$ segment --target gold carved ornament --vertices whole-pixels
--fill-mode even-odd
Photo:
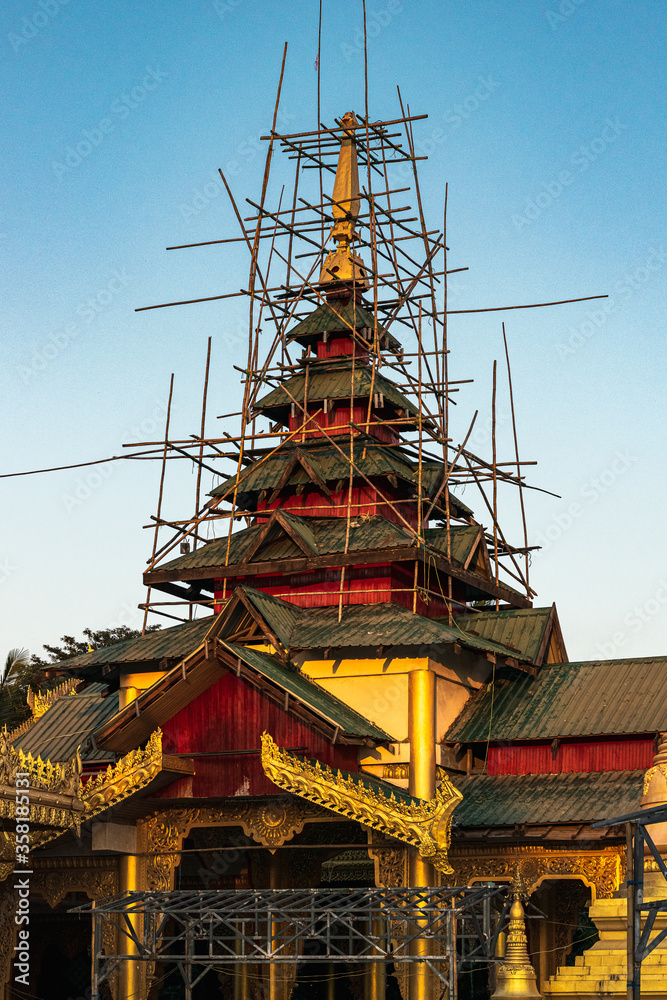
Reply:
[[[151,736],[144,749],[138,748],[125,755],[112,766],[87,781],[82,792],[84,808],[83,820],[86,820],[126,798],[147,785],[160,772],[162,765],[162,734],[159,728]]]
[[[302,831],[307,822],[330,818],[330,813],[299,800],[274,801],[232,801],[213,806],[181,810],[172,809],[154,814],[147,819],[144,825],[147,859],[146,882],[148,889],[169,891],[172,887],[174,869],[179,865],[182,841],[193,827],[241,826],[245,834],[269,850],[274,850]]]
[[[77,689],[82,683],[81,679],[69,678],[54,688],[46,691],[42,694],[38,691],[34,691],[29,686],[26,699],[32,713],[32,721],[36,721],[44,715],[48,709],[63,697],[67,695],[76,695]]]
[[[0,735],[0,785],[10,785],[15,787],[17,772],[28,773],[30,789],[38,789],[76,798],[80,787],[81,761],[78,753],[67,763],[52,763],[49,759],[44,760],[39,756],[35,759],[31,754],[15,749],[10,742],[6,730],[1,730]]]
[[[451,815],[463,796],[447,781],[443,781],[432,800],[413,799],[408,802],[397,799],[394,793],[368,787],[361,779],[334,771],[317,761],[311,763],[279,748],[268,733],[263,733],[261,759],[263,768],[268,777],[281,788],[412,846],[417,847],[421,857],[430,862],[440,871],[449,874],[453,872],[447,857],[451,834]]]
[[[10,745],[6,733],[0,733],[0,785],[15,786],[17,772],[28,773],[30,801],[30,843],[31,851],[58,837],[67,830],[74,828],[78,835],[82,823],[142,789],[160,772],[162,765],[162,735],[159,729],[151,735],[145,749],[133,750],[104,771],[88,780],[84,785],[81,780],[82,764],[78,751],[72,760],[66,764],[56,763],[26,754]],[[0,881],[10,873],[9,860],[15,857],[15,835],[3,830],[0,834]],[[13,791],[10,797],[0,797],[0,818],[14,819],[15,813],[15,798]],[[37,801],[39,791],[60,796],[69,801],[49,803]]]
[[[478,857],[470,856],[453,859],[457,882],[462,885],[481,880],[513,880],[518,876],[529,887],[528,892],[533,892],[544,878],[581,878],[586,884],[594,886],[597,898],[610,898],[619,888],[624,876],[622,850],[585,854],[575,852],[561,853],[542,852],[525,855],[510,852],[503,855]]]

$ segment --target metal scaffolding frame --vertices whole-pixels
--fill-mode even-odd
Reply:
[[[212,969],[225,965],[353,962],[358,963],[389,962],[396,964],[423,962],[443,984],[449,998],[455,997],[457,968],[462,964],[494,962],[498,936],[507,927],[510,904],[507,885],[486,884],[474,887],[259,890],[135,891],[77,907],[71,912],[92,914],[92,996],[98,996],[100,987],[124,961],[173,962],[181,973],[187,1000],[196,984]],[[119,954],[103,953],[104,926],[110,923],[120,932]]]
[[[667,927],[650,940],[658,913],[667,912],[667,899],[655,900],[645,903],[643,899],[645,863],[645,847],[649,848],[659,870],[667,881],[667,867],[647,829],[648,825],[667,821],[667,806],[660,805],[591,824],[592,828],[604,828],[620,825],[625,825],[627,850],[626,879],[628,908],[627,915],[627,1000],[641,1000],[641,969],[643,960],[667,937]],[[646,914],[642,929],[642,913]]]

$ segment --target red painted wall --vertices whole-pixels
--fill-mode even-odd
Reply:
[[[653,761],[653,739],[632,738],[624,740],[574,741],[561,743],[553,756],[550,744],[517,744],[513,746],[494,746],[489,749],[487,768],[490,775],[605,771],[643,769],[649,768]]]
[[[280,598],[303,608],[311,608],[338,605],[340,600],[341,582],[341,568],[331,568],[295,574],[273,574],[269,576],[252,576],[227,579],[226,595],[232,593],[236,586],[245,585]],[[347,567],[343,584],[343,606],[392,602],[413,611],[413,571],[397,564],[376,564],[368,566]],[[431,592],[428,602],[418,595],[416,612],[426,617],[444,617],[447,613],[447,605],[436,589],[438,585],[437,576],[431,573],[427,582]],[[216,580],[215,598],[218,602],[223,600],[222,580]],[[423,587],[423,574],[421,569],[417,584]],[[220,604],[215,604],[216,612],[220,610]]]
[[[370,486],[354,487],[351,493],[350,516],[354,518],[366,515],[380,514],[387,519],[404,526],[404,522],[396,511],[389,506],[383,499],[398,500],[398,509],[403,517],[412,527],[416,526],[418,513],[416,504],[401,501],[395,494],[390,483],[387,481],[381,486],[382,496],[378,496],[376,490]],[[294,512],[300,515],[324,517],[332,516],[347,517],[347,488],[343,488],[329,498],[313,489],[305,489],[303,493],[284,498],[278,497],[270,505],[263,501],[258,502],[257,511],[281,509]],[[258,523],[263,523],[264,519],[260,515],[257,519]]]
[[[304,756],[317,757],[320,761],[345,770],[357,771],[358,748],[354,746],[335,745],[261,694],[258,690],[233,674],[226,674],[163,726],[163,753],[194,753],[200,751],[260,749],[262,731],[268,731],[280,747],[305,747]],[[223,797],[278,794],[278,788],[264,775],[259,754],[202,758],[194,758],[196,773],[193,777],[181,779],[155,794],[157,798]]]
[[[372,426],[379,419],[373,408],[369,418],[367,403],[354,406],[351,415],[349,398],[347,402],[331,401],[331,408],[326,414],[322,410],[321,401],[307,406],[307,412],[314,417],[310,422],[304,440],[309,441],[315,438],[321,438],[325,436],[314,431],[315,427],[323,427],[331,434],[339,435],[343,433],[349,436],[350,429],[349,424],[350,420],[365,430],[367,421],[372,425],[367,428],[369,433],[379,440],[390,443],[397,443],[399,439],[397,434],[391,425],[385,424],[376,427]],[[303,411],[299,409],[296,416],[289,416],[288,425],[290,433],[296,430],[303,424],[304,418]]]
[[[328,338],[327,343],[320,339],[317,343],[317,358],[324,358],[346,356],[350,356],[354,353],[358,362],[368,359],[368,352],[362,349],[359,344],[354,345],[350,336],[334,336]]]

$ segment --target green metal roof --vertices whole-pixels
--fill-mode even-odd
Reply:
[[[548,824],[580,822],[589,822],[627,813],[639,809],[643,788],[644,770],[583,772],[551,774],[490,776],[486,775],[455,778],[455,784],[464,797],[454,813],[453,825],[465,827],[510,827],[516,824]]]
[[[462,742],[486,741],[490,737],[491,741],[545,739],[571,736],[608,735],[667,731],[667,657],[606,660],[542,665],[535,678],[507,670],[496,672],[495,692],[487,685],[470,700],[447,734],[447,739]]]
[[[252,588],[244,587],[243,592],[265,621],[278,639],[286,649],[290,647],[291,637],[301,614],[301,609],[295,605]]]
[[[288,335],[289,339],[294,339],[302,343],[307,343],[316,338],[318,334],[325,332],[344,332],[351,333],[350,327],[360,330],[366,327],[372,332],[363,339],[372,340],[374,332],[374,321],[373,314],[366,309],[363,305],[355,304],[352,299],[344,305],[337,304],[335,308],[326,303],[322,304],[308,316],[289,331]],[[378,323],[378,339],[387,338],[390,347],[395,350],[400,350],[400,343]]]
[[[86,738],[97,728],[118,712],[119,702],[118,691],[109,693],[106,684],[93,682],[78,693],[65,695],[57,701],[32,725],[28,731],[14,741],[15,748],[52,761],[68,761],[73,757],[78,747],[82,746],[81,759],[115,760],[114,754],[95,749]]]
[[[513,609],[498,611],[487,611],[474,614],[464,614],[457,617],[457,621],[464,630],[515,649],[531,662],[535,663],[553,608],[536,608],[534,609]]]
[[[362,737],[368,737],[381,742],[389,740],[393,738],[311,680],[280,663],[276,658],[264,652],[235,644],[223,643],[227,648],[252,668],[283,689],[297,700],[303,702],[333,725],[339,727],[345,734]]]
[[[409,456],[398,447],[354,439],[352,459],[356,468],[367,477],[384,477],[393,475],[417,489],[417,456]],[[252,503],[252,494],[272,490],[279,482],[292,455],[292,449],[286,447],[268,459],[259,459],[241,471],[238,485],[237,504],[243,505]],[[349,475],[349,443],[345,443],[345,454],[330,444],[309,444],[298,445],[316,467],[322,479],[329,484],[348,479]],[[422,484],[425,492],[431,494],[435,492],[443,469],[442,463],[425,461],[422,465]],[[312,485],[312,481],[303,467],[298,462],[288,480],[288,486]],[[232,475],[210,492],[211,497],[227,494],[230,501],[237,476]],[[454,512],[469,517],[472,511],[459,499],[450,492],[450,502]]]
[[[170,659],[179,659],[187,655],[201,643],[214,621],[214,617],[209,615],[204,618],[171,628],[148,633],[141,637],[127,640],[61,661],[57,665],[58,669],[86,667],[94,667],[124,663],[137,663]]]
[[[464,526],[450,526],[451,552],[451,559],[461,565],[465,564],[475,543],[479,539],[482,528],[477,525],[468,525]],[[428,544],[446,554],[448,546],[447,539],[448,532],[445,526],[440,528],[429,528],[424,531],[424,537]]]
[[[336,517],[304,517],[284,511],[280,514],[315,555],[335,554],[345,550],[347,530],[347,519]],[[356,518],[351,519],[348,551],[369,551],[414,544],[414,534],[378,514],[368,519]],[[198,568],[224,565],[227,551],[227,537],[208,542],[195,551],[159,565],[159,570]],[[303,552],[278,521],[273,530],[250,561],[270,561],[303,556]],[[264,525],[254,525],[232,534],[229,562],[231,566],[241,559]],[[458,529],[453,529],[453,536]]]
[[[285,628],[281,619],[287,609],[296,614],[290,634],[282,642],[292,650],[387,646],[457,643],[481,652],[490,652],[505,656],[513,653],[498,644],[469,635],[456,627],[449,627],[437,621],[427,618],[394,604],[356,605],[343,608],[340,622],[338,607],[331,606],[312,609],[300,609],[278,598],[271,598],[245,586],[243,590],[251,601],[261,610],[269,627],[277,634],[279,628]]]
[[[411,415],[417,415],[418,409],[394,384],[376,371],[374,377],[370,365],[356,363],[353,372],[351,361],[322,364],[310,364],[307,380],[305,371],[281,380],[281,384],[254,403],[254,410],[258,412],[290,407],[293,401],[300,403],[307,397],[309,404],[328,399],[368,398],[371,394],[382,393],[385,400],[404,410]],[[424,417],[424,424],[432,422]]]

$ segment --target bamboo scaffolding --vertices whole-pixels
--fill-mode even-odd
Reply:
[[[156,308],[247,296],[249,309],[247,360],[242,372],[243,398],[240,410],[222,417],[241,417],[240,433],[206,437],[203,415],[200,434],[180,439],[137,443],[127,447],[157,449],[120,457],[162,461],[162,483],[167,462],[188,457],[197,467],[195,514],[186,521],[167,520],[159,512],[151,518],[156,533],[149,571],[192,534],[195,547],[204,543],[200,523],[228,519],[225,565],[229,565],[234,520],[267,520],[272,509],[239,509],[238,502],[246,478],[275,454],[299,444],[320,444],[338,453],[347,467],[346,484],[321,503],[291,510],[346,518],[344,554],[349,551],[352,518],[386,511],[417,543],[412,588],[390,588],[390,593],[411,592],[413,613],[417,611],[419,594],[436,596],[445,603],[450,624],[457,604],[469,611],[469,606],[453,599],[451,575],[447,575],[447,593],[435,568],[438,590],[428,584],[431,569],[424,531],[431,519],[444,518],[446,558],[451,562],[454,524],[478,523],[457,506],[451,488],[476,485],[492,518],[491,531],[481,530],[493,560],[495,585],[500,585],[500,570],[521,583],[530,599],[529,556],[524,489],[538,489],[527,482],[524,467],[535,463],[520,459],[507,339],[503,329],[513,427],[514,459],[501,462],[497,450],[497,362],[493,368],[491,462],[483,460],[466,448],[477,417],[477,411],[461,445],[451,444],[449,406],[458,386],[473,379],[449,380],[448,316],[554,306],[606,297],[598,296],[517,305],[450,310],[447,275],[468,268],[448,268],[447,225],[448,188],[445,184],[442,232],[427,227],[418,169],[413,123],[428,116],[413,115],[397,90],[402,117],[384,122],[370,122],[368,91],[368,60],[364,10],[364,111],[353,134],[358,160],[367,177],[359,197],[367,209],[354,218],[356,245],[371,254],[362,271],[368,282],[372,327],[358,328],[356,276],[352,282],[353,321],[345,320],[314,274],[326,252],[327,228],[334,223],[333,209],[348,209],[325,191],[324,176],[334,173],[341,139],[350,133],[338,119],[334,127],[321,123],[321,50],[322,6],[319,2],[316,130],[282,135],[276,129],[287,47],[284,51],[270,134],[260,138],[268,143],[260,199],[245,199],[256,214],[242,218],[224,175],[220,173],[239,225],[239,236],[172,247],[167,249],[245,242],[251,262],[247,287],[231,293],[143,308]],[[301,359],[293,363],[288,352],[290,324],[309,315],[306,305],[327,304],[339,318],[340,328],[350,335],[351,352],[337,367],[335,357],[317,358],[307,346]],[[392,496],[360,466],[370,449],[397,448],[415,465],[414,495]],[[509,546],[499,526],[499,486],[518,488],[523,530],[523,546]],[[379,373],[385,364],[404,380],[393,383],[414,407],[402,416],[380,415],[375,389]],[[293,184],[283,209],[284,184],[275,209],[266,202],[272,161],[276,149],[295,164]],[[346,370],[350,372],[350,395],[330,401],[313,398],[312,377],[319,370]],[[207,462],[222,458],[236,465],[225,489],[201,508],[200,491],[202,471],[223,475]],[[262,387],[280,388],[290,412],[300,415],[289,430],[287,417],[279,409],[269,418],[256,406]],[[416,349],[395,351],[384,338],[394,322],[413,337]],[[358,594],[342,565],[338,590],[327,594],[342,608]],[[299,191],[300,176],[305,168],[318,170],[316,201]],[[391,183],[390,171],[395,163],[409,164],[412,176],[408,188]],[[425,493],[423,477],[426,461],[442,469],[436,484]],[[410,204],[396,206],[393,199],[407,190],[415,193],[417,214],[409,218]],[[298,400],[282,380],[293,374],[303,375]],[[227,598],[227,577],[220,598],[177,602],[191,608],[199,603],[218,604]],[[285,281],[277,285],[269,279],[276,260],[285,265]],[[348,422],[332,425],[330,413],[349,407]],[[362,366],[370,375],[362,392],[355,387],[355,376]],[[168,526],[175,534],[159,549],[156,531]],[[365,419],[354,421],[355,401],[365,398]],[[374,489],[374,501],[365,501],[361,487],[354,503],[356,484]],[[267,348],[260,352],[260,338],[267,324],[273,327]],[[424,318],[432,324],[433,344],[425,345]],[[420,251],[403,246],[406,240],[419,240]],[[308,272],[294,262],[312,257]],[[277,419],[266,431],[259,419]],[[306,595],[288,587],[288,599]],[[203,409],[208,385],[209,339]],[[417,358],[415,374],[409,372],[410,358]],[[261,495],[258,504],[273,491],[270,485]],[[300,242],[311,249],[295,254]],[[515,557],[525,555],[525,571]],[[152,601],[147,593],[146,614]],[[442,301],[435,301],[441,285]]]

